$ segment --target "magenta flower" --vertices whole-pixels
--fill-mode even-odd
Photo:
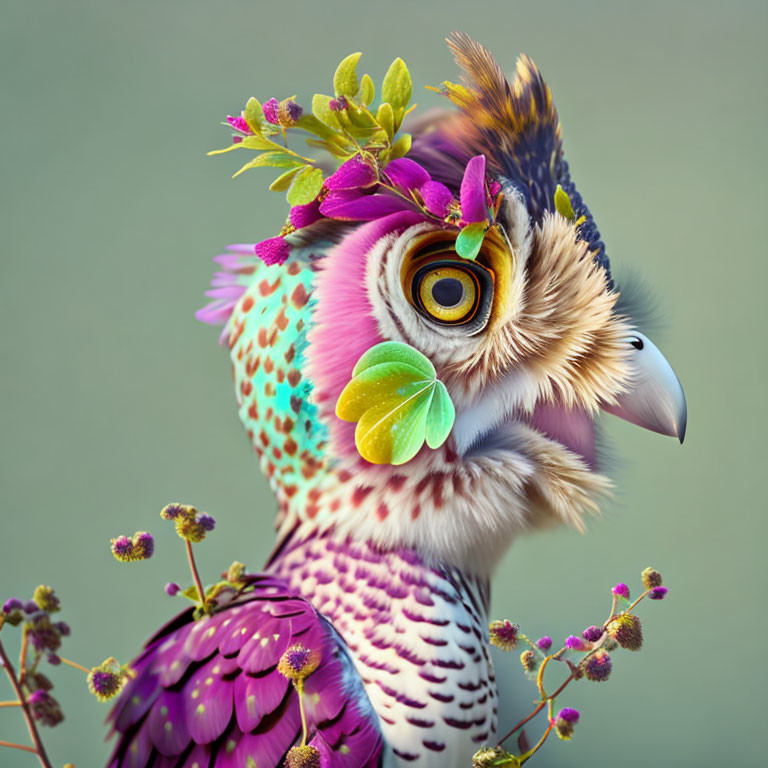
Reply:
[[[431,180],[420,187],[419,191],[422,197],[426,209],[432,214],[444,219],[449,215],[452,206],[456,204],[455,198],[447,187],[439,182]]]
[[[274,125],[279,125],[279,117],[280,105],[276,98],[271,98],[262,105],[262,109],[265,119],[270,123]]]
[[[290,247],[283,237],[279,236],[261,241],[254,246],[254,251],[258,257],[262,259],[266,265],[279,264],[284,263],[290,254]]]
[[[664,599],[668,592],[668,588],[663,586],[658,586],[651,589],[648,594],[649,599],[655,600],[659,600]]]
[[[621,582],[611,589],[613,595],[626,599],[629,599],[630,593],[628,586]]]
[[[587,649],[587,648],[583,640],[576,636],[572,635],[567,638],[565,642],[565,646],[569,649],[577,651],[583,651]]]
[[[545,651],[549,650],[552,645],[552,640],[550,636],[545,635],[540,638],[536,643],[536,645],[540,650]]]
[[[392,161],[386,166],[385,173],[392,185],[401,189],[408,191],[421,188],[425,184],[431,181],[430,175],[424,168],[414,161],[407,158],[401,158]]]
[[[292,226],[296,229],[301,229],[314,223],[323,217],[320,211],[320,204],[317,199],[307,204],[294,206],[290,209],[289,220]]]
[[[604,632],[604,628],[593,625],[583,631],[582,635],[584,639],[590,642],[595,642],[602,636]]]
[[[377,179],[375,171],[372,167],[357,156],[356,156],[345,162],[330,176],[324,181],[324,187],[328,190],[344,190],[357,189],[371,185],[375,183]]]
[[[243,115],[242,114],[238,116],[226,116],[227,123],[234,129],[244,135],[251,135],[252,133]]]
[[[467,224],[487,223],[488,217],[486,185],[485,176],[486,160],[484,155],[479,155],[474,157],[468,162],[462,180],[460,190],[460,198],[462,221]]]

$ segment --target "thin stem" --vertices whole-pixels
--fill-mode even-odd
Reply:
[[[3,701],[1,702],[0,703],[0,708],[5,707],[20,707],[21,703],[18,701]]]
[[[25,699],[20,685],[18,681],[12,665],[1,642],[0,643],[0,658],[5,668],[17,698],[21,705],[31,738],[35,748],[23,748],[36,753],[43,768],[52,768],[28,705]],[[0,743],[6,746],[16,746],[16,745],[4,743]]]
[[[304,683],[303,679],[296,680],[296,687],[299,697],[299,703],[302,728],[302,736],[301,747],[305,746],[307,735],[307,725],[304,707],[303,692],[304,694]]]
[[[544,689],[543,684],[543,677],[546,666],[553,657],[552,655],[548,655],[542,662],[539,670],[537,676],[536,683],[542,700],[546,700],[548,697]]]
[[[19,662],[19,677],[20,683],[23,683],[27,672],[26,663],[28,644],[28,628],[26,623],[22,631],[22,638]]]
[[[79,664],[60,656],[60,661],[65,664],[89,674],[90,670]]]
[[[617,604],[617,597],[614,593],[612,600],[612,604],[610,614],[608,618],[604,623],[603,627],[608,624],[614,616],[616,610]]]
[[[33,753],[37,753],[36,749],[27,745],[23,745],[2,740],[0,740],[0,747],[6,747],[13,748]]]
[[[499,740],[498,744],[500,745],[514,734],[518,730],[524,726],[528,722],[532,719],[546,706],[546,702],[542,700],[532,712],[508,732],[504,737]]]
[[[539,741],[536,745],[527,752],[519,757],[520,764],[524,763],[533,756],[544,743],[548,737],[553,727],[552,723],[550,723]]]
[[[623,613],[629,613],[646,597],[650,590],[647,590],[641,594]]]
[[[205,594],[199,574],[196,564],[191,543],[189,540],[185,540],[186,547],[190,568],[197,591],[201,606],[205,607]]]

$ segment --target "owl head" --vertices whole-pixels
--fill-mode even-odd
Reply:
[[[341,161],[330,174],[290,150],[278,182],[294,205],[281,235],[254,245],[231,246],[223,256],[201,319],[225,324],[222,339],[230,348],[239,413],[278,499],[280,540],[328,533],[365,540],[381,548],[415,548],[426,558],[485,574],[519,533],[559,522],[581,529],[612,486],[602,471],[595,428],[604,411],[682,441],[686,423],[685,397],[671,366],[626,311],[592,216],[571,180],[551,93],[534,64],[523,55],[510,83],[487,50],[462,34],[448,39],[464,78],[439,89],[454,106],[405,123],[410,134],[399,133],[410,95],[410,77],[398,59],[385,77],[381,107],[373,111],[370,78],[356,79],[357,53],[342,62],[334,81],[335,97],[315,97],[312,116],[290,101],[248,105],[241,116],[229,119],[239,141],[232,145],[274,154],[274,134],[303,129]],[[345,134],[356,141],[343,148]]]

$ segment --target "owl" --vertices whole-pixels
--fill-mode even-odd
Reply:
[[[289,190],[290,217],[277,236],[253,245],[231,245],[222,256],[201,320],[223,325],[222,342],[230,351],[239,416],[277,499],[276,544],[261,573],[247,576],[237,597],[199,617],[183,612],[155,635],[132,665],[135,673],[111,715],[118,738],[110,766],[221,767],[330,766],[467,767],[477,749],[497,738],[498,695],[487,643],[489,585],[496,565],[515,539],[526,531],[563,524],[580,530],[612,487],[603,471],[594,431],[603,411],[682,442],[686,426],[686,404],[679,381],[661,352],[642,332],[630,305],[612,278],[608,257],[591,213],[571,179],[551,92],[532,60],[522,55],[509,81],[486,48],[459,33],[448,40],[464,79],[439,88],[452,107],[409,117],[410,77],[398,59],[383,82],[382,104],[374,113],[371,78],[357,79],[355,54],[336,72],[334,97],[316,97],[311,116],[292,100],[252,103],[231,122],[236,148],[267,150],[252,165],[276,164],[283,172],[273,187]],[[292,128],[305,129],[336,161],[329,173],[279,142]]]

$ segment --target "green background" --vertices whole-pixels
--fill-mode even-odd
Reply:
[[[641,654],[621,653],[609,683],[575,685],[561,702],[583,710],[573,743],[551,742],[536,759],[539,766],[758,766],[765,715],[765,498],[765,146],[768,9],[767,3],[397,2],[358,3],[152,2],[3,0],[0,22],[1,101],[0,446],[0,596],[27,595],[40,581],[56,586],[73,629],[64,653],[89,666],[109,655],[128,660],[149,633],[180,606],[161,591],[167,579],[187,580],[181,543],[156,514],[168,500],[187,500],[217,516],[218,528],[199,552],[209,578],[237,557],[257,569],[271,546],[274,503],[236,418],[227,354],[215,344],[217,332],[193,320],[212,271],[211,257],[226,244],[269,237],[286,212],[281,196],[265,191],[269,172],[253,171],[232,182],[235,158],[205,158],[205,150],[227,145],[228,133],[218,123],[247,99],[328,91],[334,66],[347,52],[363,50],[363,67],[378,81],[397,54],[409,63],[422,109],[439,101],[421,87],[457,75],[442,37],[458,27],[488,45],[508,72],[522,49],[538,62],[555,93],[572,173],[598,221],[617,275],[637,271],[658,301],[662,330],[653,334],[684,382],[690,409],[686,446],[608,418],[605,426],[617,457],[618,495],[586,537],[565,530],[521,539],[496,575],[493,614],[518,621],[528,634],[559,638],[605,617],[611,585],[621,578],[637,588],[640,569],[652,562],[672,589],[667,601],[643,607],[647,643]],[[68,724],[46,734],[55,765],[99,766],[107,754],[102,723],[106,710],[86,692],[81,674],[64,667],[52,671]],[[141,528],[156,533],[158,554],[148,563],[120,567],[108,554],[108,538]],[[524,714],[535,693],[512,654],[497,660],[508,719]],[[0,709],[0,738],[26,740],[17,711]],[[4,768],[33,766],[31,754],[0,753]]]

